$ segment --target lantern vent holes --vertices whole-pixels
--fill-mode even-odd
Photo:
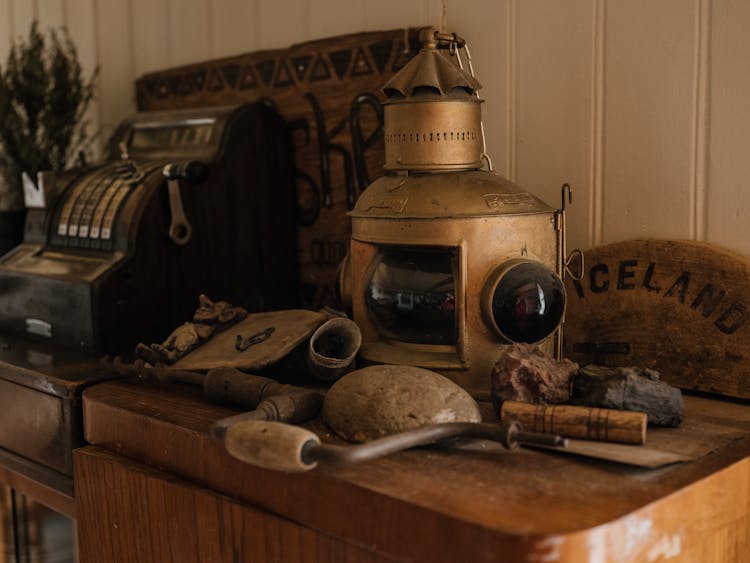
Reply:
[[[454,131],[412,132],[390,133],[385,134],[385,143],[404,143],[435,142],[449,142],[476,141],[479,134],[477,131],[470,130],[468,131]]]

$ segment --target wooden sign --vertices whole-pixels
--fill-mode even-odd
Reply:
[[[292,129],[295,145],[295,171],[298,207],[300,276],[304,291],[304,305],[314,307],[333,303],[333,286],[336,270],[348,249],[351,232],[350,221],[346,214],[369,183],[382,175],[384,160],[382,94],[379,89],[417,53],[419,46],[415,29],[353,34],[298,44],[288,49],[256,52],[147,74],[136,82],[138,110],[145,111],[236,104],[261,100],[276,107]]]
[[[582,281],[567,280],[568,308],[565,327],[565,356],[582,364],[593,363],[610,366],[642,366],[658,370],[665,381],[684,389],[691,389],[750,399],[750,260],[706,243],[659,240],[637,240],[597,247],[585,253],[585,271]]]

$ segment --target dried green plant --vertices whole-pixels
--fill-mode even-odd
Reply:
[[[50,29],[46,38],[39,31],[37,22],[33,21],[27,42],[21,39],[12,46],[4,68],[0,66],[0,175],[7,187],[6,194],[0,194],[0,207],[11,208],[23,207],[23,195],[21,175],[25,171],[33,180],[40,170],[63,170],[74,157],[88,149],[93,138],[88,132],[89,122],[84,116],[93,96],[97,69],[88,80],[85,80],[75,46],[64,28],[59,32]]]

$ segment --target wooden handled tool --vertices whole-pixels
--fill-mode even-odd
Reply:
[[[213,436],[223,442],[229,454],[242,461],[264,468],[289,472],[298,472],[310,470],[320,461],[338,465],[345,465],[374,459],[410,448],[432,444],[454,438],[474,438],[496,441],[508,449],[515,449],[522,443],[557,448],[566,448],[567,442],[563,437],[523,431],[518,422],[509,422],[502,425],[458,422],[434,424],[398,433],[354,446],[344,446],[322,443],[316,434],[304,428],[283,423],[252,420],[244,420],[227,426],[223,433]]]
[[[246,463],[269,469],[288,472],[301,472],[314,468],[318,463],[314,460],[308,459],[307,452],[310,448],[321,445],[319,437],[314,433],[304,428],[278,422],[252,421],[247,421],[234,424],[228,427],[223,437],[224,444],[229,454]]]
[[[646,440],[647,415],[641,412],[562,405],[540,405],[511,401],[506,401],[502,404],[501,415],[503,422],[514,420],[518,421],[524,429],[535,432],[559,434],[566,437],[634,444],[644,444]]]

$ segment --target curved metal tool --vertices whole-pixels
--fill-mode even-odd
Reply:
[[[498,442],[511,451],[522,444],[531,444],[550,447],[566,447],[567,439],[555,435],[525,432],[517,422],[513,421],[501,425],[473,423],[449,423],[435,424],[389,436],[354,446],[342,446],[322,443],[316,434],[304,428],[283,423],[245,420],[223,427],[224,433],[214,435],[223,441],[230,455],[247,463],[269,469],[291,472],[307,471],[314,468],[318,462],[345,465],[374,459],[414,447],[432,444],[455,438],[468,438],[483,439]]]

